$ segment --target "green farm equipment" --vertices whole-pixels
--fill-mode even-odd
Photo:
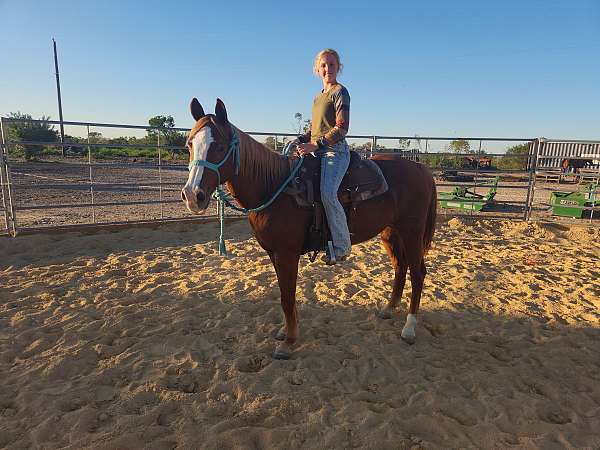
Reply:
[[[497,190],[497,185],[499,180],[499,176],[497,176],[488,184],[483,184],[480,186],[489,186],[490,188],[486,194],[478,194],[469,190],[467,187],[460,186],[456,186],[452,192],[448,193],[442,192],[438,193],[438,199],[442,208],[452,208],[476,211],[480,211],[485,207],[492,203]]]
[[[598,188],[598,183],[589,183],[591,184],[584,185],[582,190],[574,192],[569,192],[555,191],[551,193],[550,202],[552,209],[552,214],[558,216],[578,218],[582,218],[586,207],[600,207],[600,198],[597,198],[596,192]]]

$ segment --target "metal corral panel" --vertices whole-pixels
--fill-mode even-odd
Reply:
[[[545,141],[541,147],[538,157],[538,168],[560,168],[562,159],[567,158],[591,158],[595,160],[594,163],[597,164],[600,159],[600,143],[563,142],[559,142]]]

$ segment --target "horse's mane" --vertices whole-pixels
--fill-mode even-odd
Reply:
[[[281,184],[290,171],[288,162],[282,155],[270,149],[233,125],[230,126],[237,132],[240,142],[240,174],[252,179],[257,183],[263,184],[268,192],[274,192]],[[198,121],[191,130],[188,139],[194,135],[210,121],[213,125],[222,136],[230,134],[223,129],[223,125],[217,123],[214,115],[208,114]]]
[[[290,169],[287,160],[280,154],[270,149],[247,134],[235,127],[240,140],[240,173],[255,178],[262,177],[261,181],[265,183],[269,191],[277,189],[286,176],[289,175]]]

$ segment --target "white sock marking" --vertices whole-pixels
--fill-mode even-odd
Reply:
[[[406,339],[407,338],[415,338],[415,328],[417,323],[416,314],[412,314],[408,313],[406,323],[402,330],[401,336]]]

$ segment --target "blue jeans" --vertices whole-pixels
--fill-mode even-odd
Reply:
[[[350,159],[349,149],[346,141],[343,140],[333,145],[328,147],[322,155],[321,170],[321,182],[320,187],[322,200],[331,233],[336,258],[349,254],[351,250],[351,241],[345,212],[338,199],[338,189],[349,165]]]

